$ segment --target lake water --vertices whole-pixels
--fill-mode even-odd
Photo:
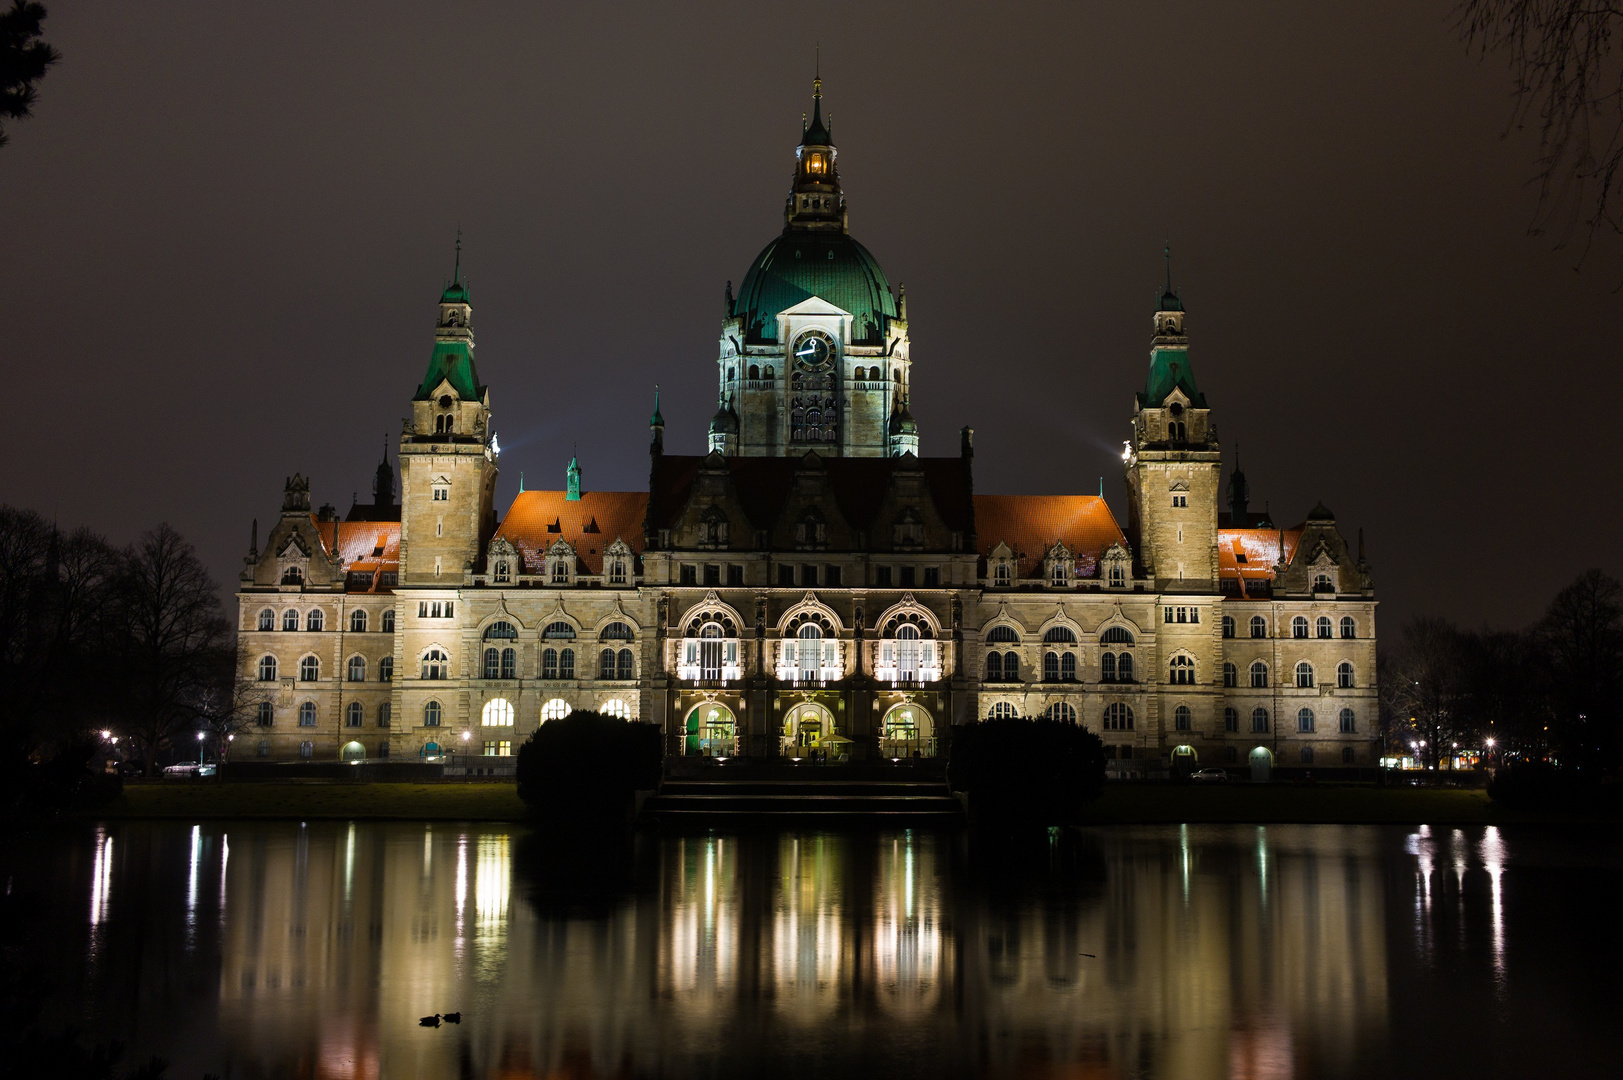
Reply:
[[[1623,1076],[1618,1024],[1623,856],[1616,833],[1312,826],[1136,827],[1058,832],[995,842],[930,831],[755,831],[557,844],[520,827],[441,824],[120,823],[13,841],[3,860],[8,889],[44,898],[44,915],[24,934],[24,950],[47,969],[50,1018],[172,1060],[170,1080],[196,1080],[206,1070],[231,1078],[842,1076],[1012,1077]],[[459,1010],[461,1025],[422,1029],[420,1015]]]

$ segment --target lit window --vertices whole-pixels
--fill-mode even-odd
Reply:
[[[486,726],[496,726],[511,727],[514,723],[514,708],[506,699],[497,698],[486,702],[481,713],[481,725]]]
[[[572,712],[572,708],[561,699],[554,698],[545,703],[541,711],[541,718],[542,722],[564,718]]]
[[[1195,681],[1195,669],[1193,659],[1186,655],[1172,657],[1169,667],[1169,682],[1175,685],[1192,685]]]
[[[448,676],[448,657],[442,649],[436,647],[428,650],[423,656],[421,668],[421,677],[426,680],[445,680]]]
[[[601,704],[597,711],[602,715],[628,721],[631,717],[630,709],[624,701],[617,699],[612,699]]]

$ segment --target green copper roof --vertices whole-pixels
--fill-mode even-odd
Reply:
[[[1205,401],[1196,384],[1186,348],[1173,348],[1160,347],[1152,349],[1151,365],[1142,404],[1148,407],[1160,407],[1168,395],[1176,388],[1180,389],[1195,407],[1205,408]]]
[[[832,231],[787,230],[762,250],[745,275],[734,308],[734,315],[744,319],[746,337],[750,342],[774,342],[777,338],[777,314],[814,296],[853,314],[853,344],[881,344],[890,319],[897,317],[897,308],[887,278],[873,255],[848,234]]]
[[[820,82],[814,95],[814,106],[811,121],[804,131],[800,146],[833,146],[832,137],[821,116],[821,95]]]
[[[470,303],[470,292],[466,285],[460,281],[459,277],[446,287],[442,294],[441,303]]]
[[[414,400],[427,400],[442,381],[448,379],[460,397],[465,400],[480,400],[483,389],[478,383],[469,344],[464,341],[436,341],[424,379]]]

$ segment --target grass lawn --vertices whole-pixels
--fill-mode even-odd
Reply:
[[[171,818],[202,819],[225,818],[314,820],[337,819],[512,821],[523,819],[526,811],[512,783],[305,783],[175,781],[126,785],[122,796],[97,816],[112,818]]]

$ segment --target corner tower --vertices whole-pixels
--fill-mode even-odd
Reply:
[[[1218,586],[1217,537],[1221,458],[1216,431],[1190,365],[1183,304],[1171,284],[1169,249],[1166,287],[1155,311],[1149,370],[1144,391],[1137,395],[1132,419],[1133,437],[1123,452],[1129,499],[1129,531],[1144,573],[1160,591],[1215,592]]]
[[[459,585],[481,562],[485,545],[495,528],[494,497],[498,447],[490,427],[489,390],[479,382],[475,366],[469,289],[460,279],[460,239],[457,264],[451,283],[442,291],[434,344],[427,371],[411,402],[411,416],[405,423],[398,454],[401,479],[400,585]]]
[[[907,401],[910,393],[910,352],[905,307],[873,255],[849,234],[847,210],[829,121],[822,114],[821,78],[814,79],[811,117],[804,122],[785,212],[784,231],[754,259],[736,296],[728,283],[718,358],[718,395],[723,404],[711,429],[711,448],[748,456],[799,456],[813,449],[823,456],[879,457],[899,454],[889,426],[896,401]]]

